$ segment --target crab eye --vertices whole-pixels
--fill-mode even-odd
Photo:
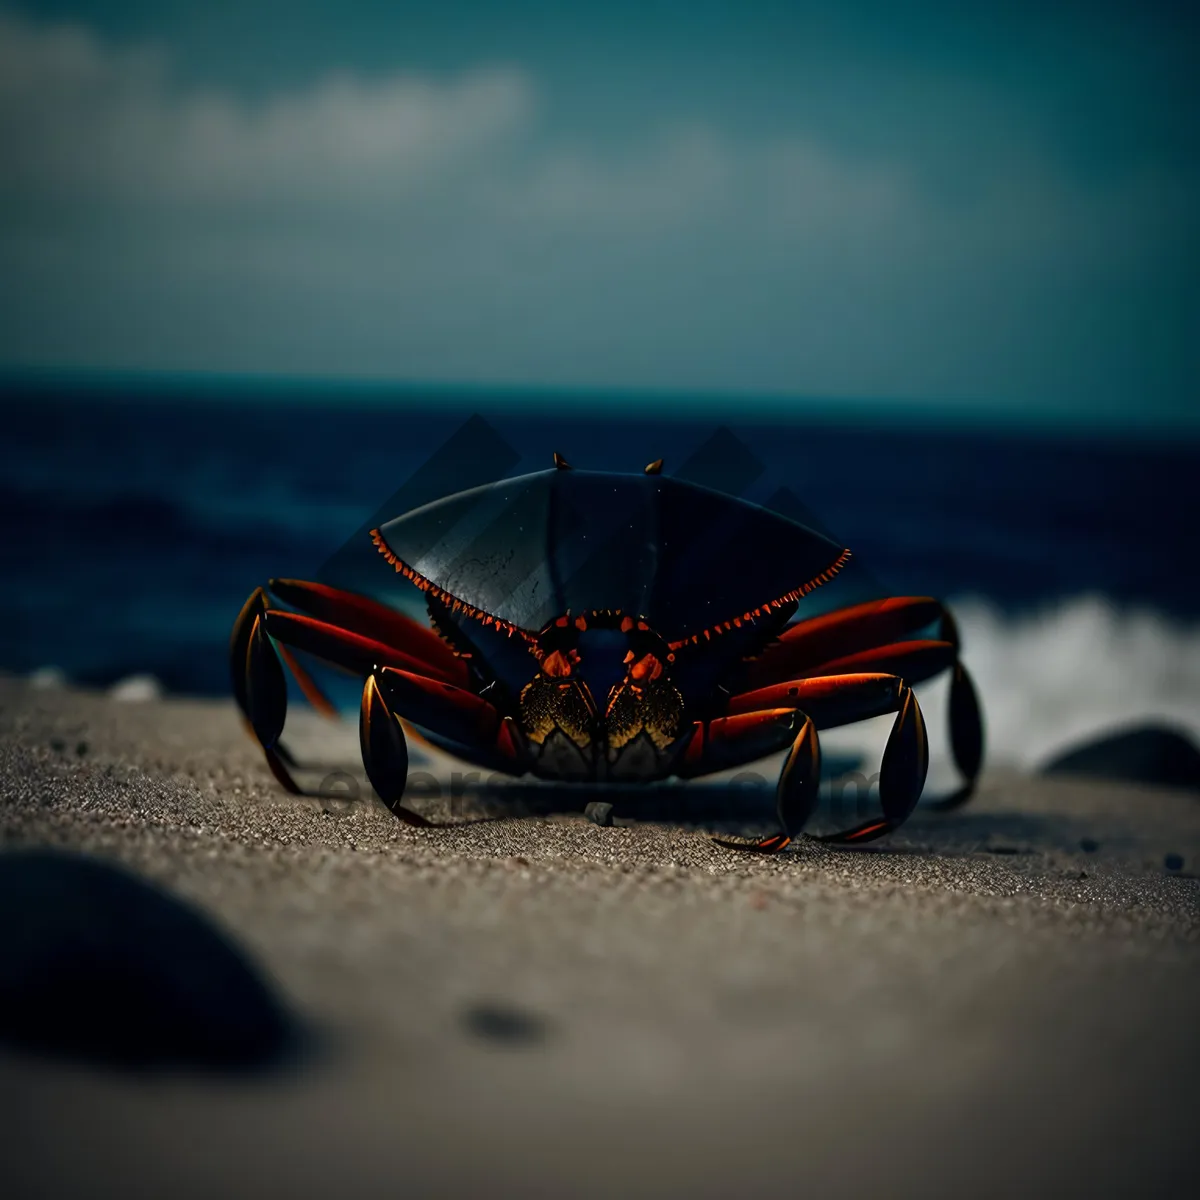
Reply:
[[[578,662],[578,654],[572,650],[565,652],[555,649],[544,658],[541,665],[545,675],[552,677],[565,677],[571,674],[572,666]]]
[[[663,674],[663,667],[661,661],[652,654],[646,654],[635,662],[630,668],[629,675],[635,682],[653,681]]]

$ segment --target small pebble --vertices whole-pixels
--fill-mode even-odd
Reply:
[[[1168,853],[1164,858],[1164,865],[1167,870],[1172,871],[1181,871],[1184,865],[1184,860],[1181,855],[1173,853]]]
[[[517,1009],[489,1004],[480,1004],[468,1009],[464,1016],[464,1023],[471,1032],[488,1040],[512,1044],[526,1044],[541,1040],[545,1031],[545,1023],[537,1016]]]
[[[88,753],[90,748],[88,742],[84,740],[82,740],[77,743],[76,752],[79,757],[83,757]]]
[[[1080,848],[1087,853],[1094,853],[1099,849],[1098,844],[1093,838],[1085,837],[1080,840]]]
[[[65,748],[65,742],[60,738],[52,738],[50,742],[51,749],[57,752],[62,752]]]

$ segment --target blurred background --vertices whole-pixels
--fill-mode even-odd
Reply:
[[[954,603],[987,711],[993,759],[1030,767],[1070,740],[1132,720],[1157,719],[1200,734],[1200,284],[1198,278],[1200,31],[1189,9],[1165,3],[731,3],[471,4],[49,0],[0,6],[0,530],[0,669],[109,688],[138,675],[147,689],[226,696],[228,628],[250,589],[272,576],[314,577],[344,542],[467,424],[496,476],[546,468],[555,449],[577,466],[637,471],[653,457],[761,501],[785,487],[893,593],[936,594]],[[441,469],[449,492],[481,466],[451,461]]]

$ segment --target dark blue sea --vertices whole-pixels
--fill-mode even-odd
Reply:
[[[767,422],[735,403],[664,418],[652,398],[535,397],[536,403],[478,393],[362,390],[238,382],[20,380],[0,386],[0,509],[4,584],[0,592],[0,669],[24,674],[53,666],[78,683],[105,686],[132,674],[151,674],[170,692],[227,695],[229,626],[249,591],[272,576],[310,577],[392,497],[405,507],[476,482],[546,468],[557,449],[577,467],[637,471],[654,458],[665,457],[667,470],[807,517],[843,542],[888,591],[960,600],[976,617],[977,639],[1012,637],[1011,655],[1025,654],[1037,685],[1071,697],[1054,675],[1077,673],[1079,688],[1096,690],[1085,659],[1116,655],[1109,677],[1117,697],[1121,671],[1142,675],[1128,681],[1132,703],[1186,720],[1193,713],[1200,592],[1200,444],[990,428],[803,419]],[[976,645],[998,672],[1007,659],[1004,645]]]

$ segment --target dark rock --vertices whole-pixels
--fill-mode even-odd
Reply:
[[[76,750],[77,756],[81,757],[86,756],[89,751],[89,745],[86,740],[82,740],[77,743]]]
[[[613,804],[605,802],[592,801],[586,805],[584,812],[588,820],[597,825],[605,827],[613,826]]]
[[[52,851],[22,851],[0,855],[0,1041],[15,1049],[122,1067],[179,1067],[230,1069],[269,1066],[284,1057],[294,1040],[292,1022],[282,1006],[243,955],[204,916],[124,870],[83,856]]]
[[[538,1016],[513,1008],[489,1004],[479,1004],[468,1009],[464,1015],[464,1023],[470,1032],[489,1040],[512,1044],[526,1044],[540,1041],[545,1035],[545,1024]]]
[[[1112,732],[1060,754],[1041,768],[1043,774],[1072,774],[1190,789],[1200,791],[1200,749],[1184,731],[1160,725],[1148,724]]]
[[[1092,838],[1085,837],[1080,840],[1080,848],[1086,853],[1094,853],[1099,849],[1099,844]]]
[[[1168,853],[1164,858],[1164,865],[1167,870],[1172,871],[1181,871],[1184,865],[1184,860],[1181,855],[1173,853]]]
[[[63,739],[55,737],[50,740],[51,749],[57,752],[62,752],[65,748],[65,743]]]

